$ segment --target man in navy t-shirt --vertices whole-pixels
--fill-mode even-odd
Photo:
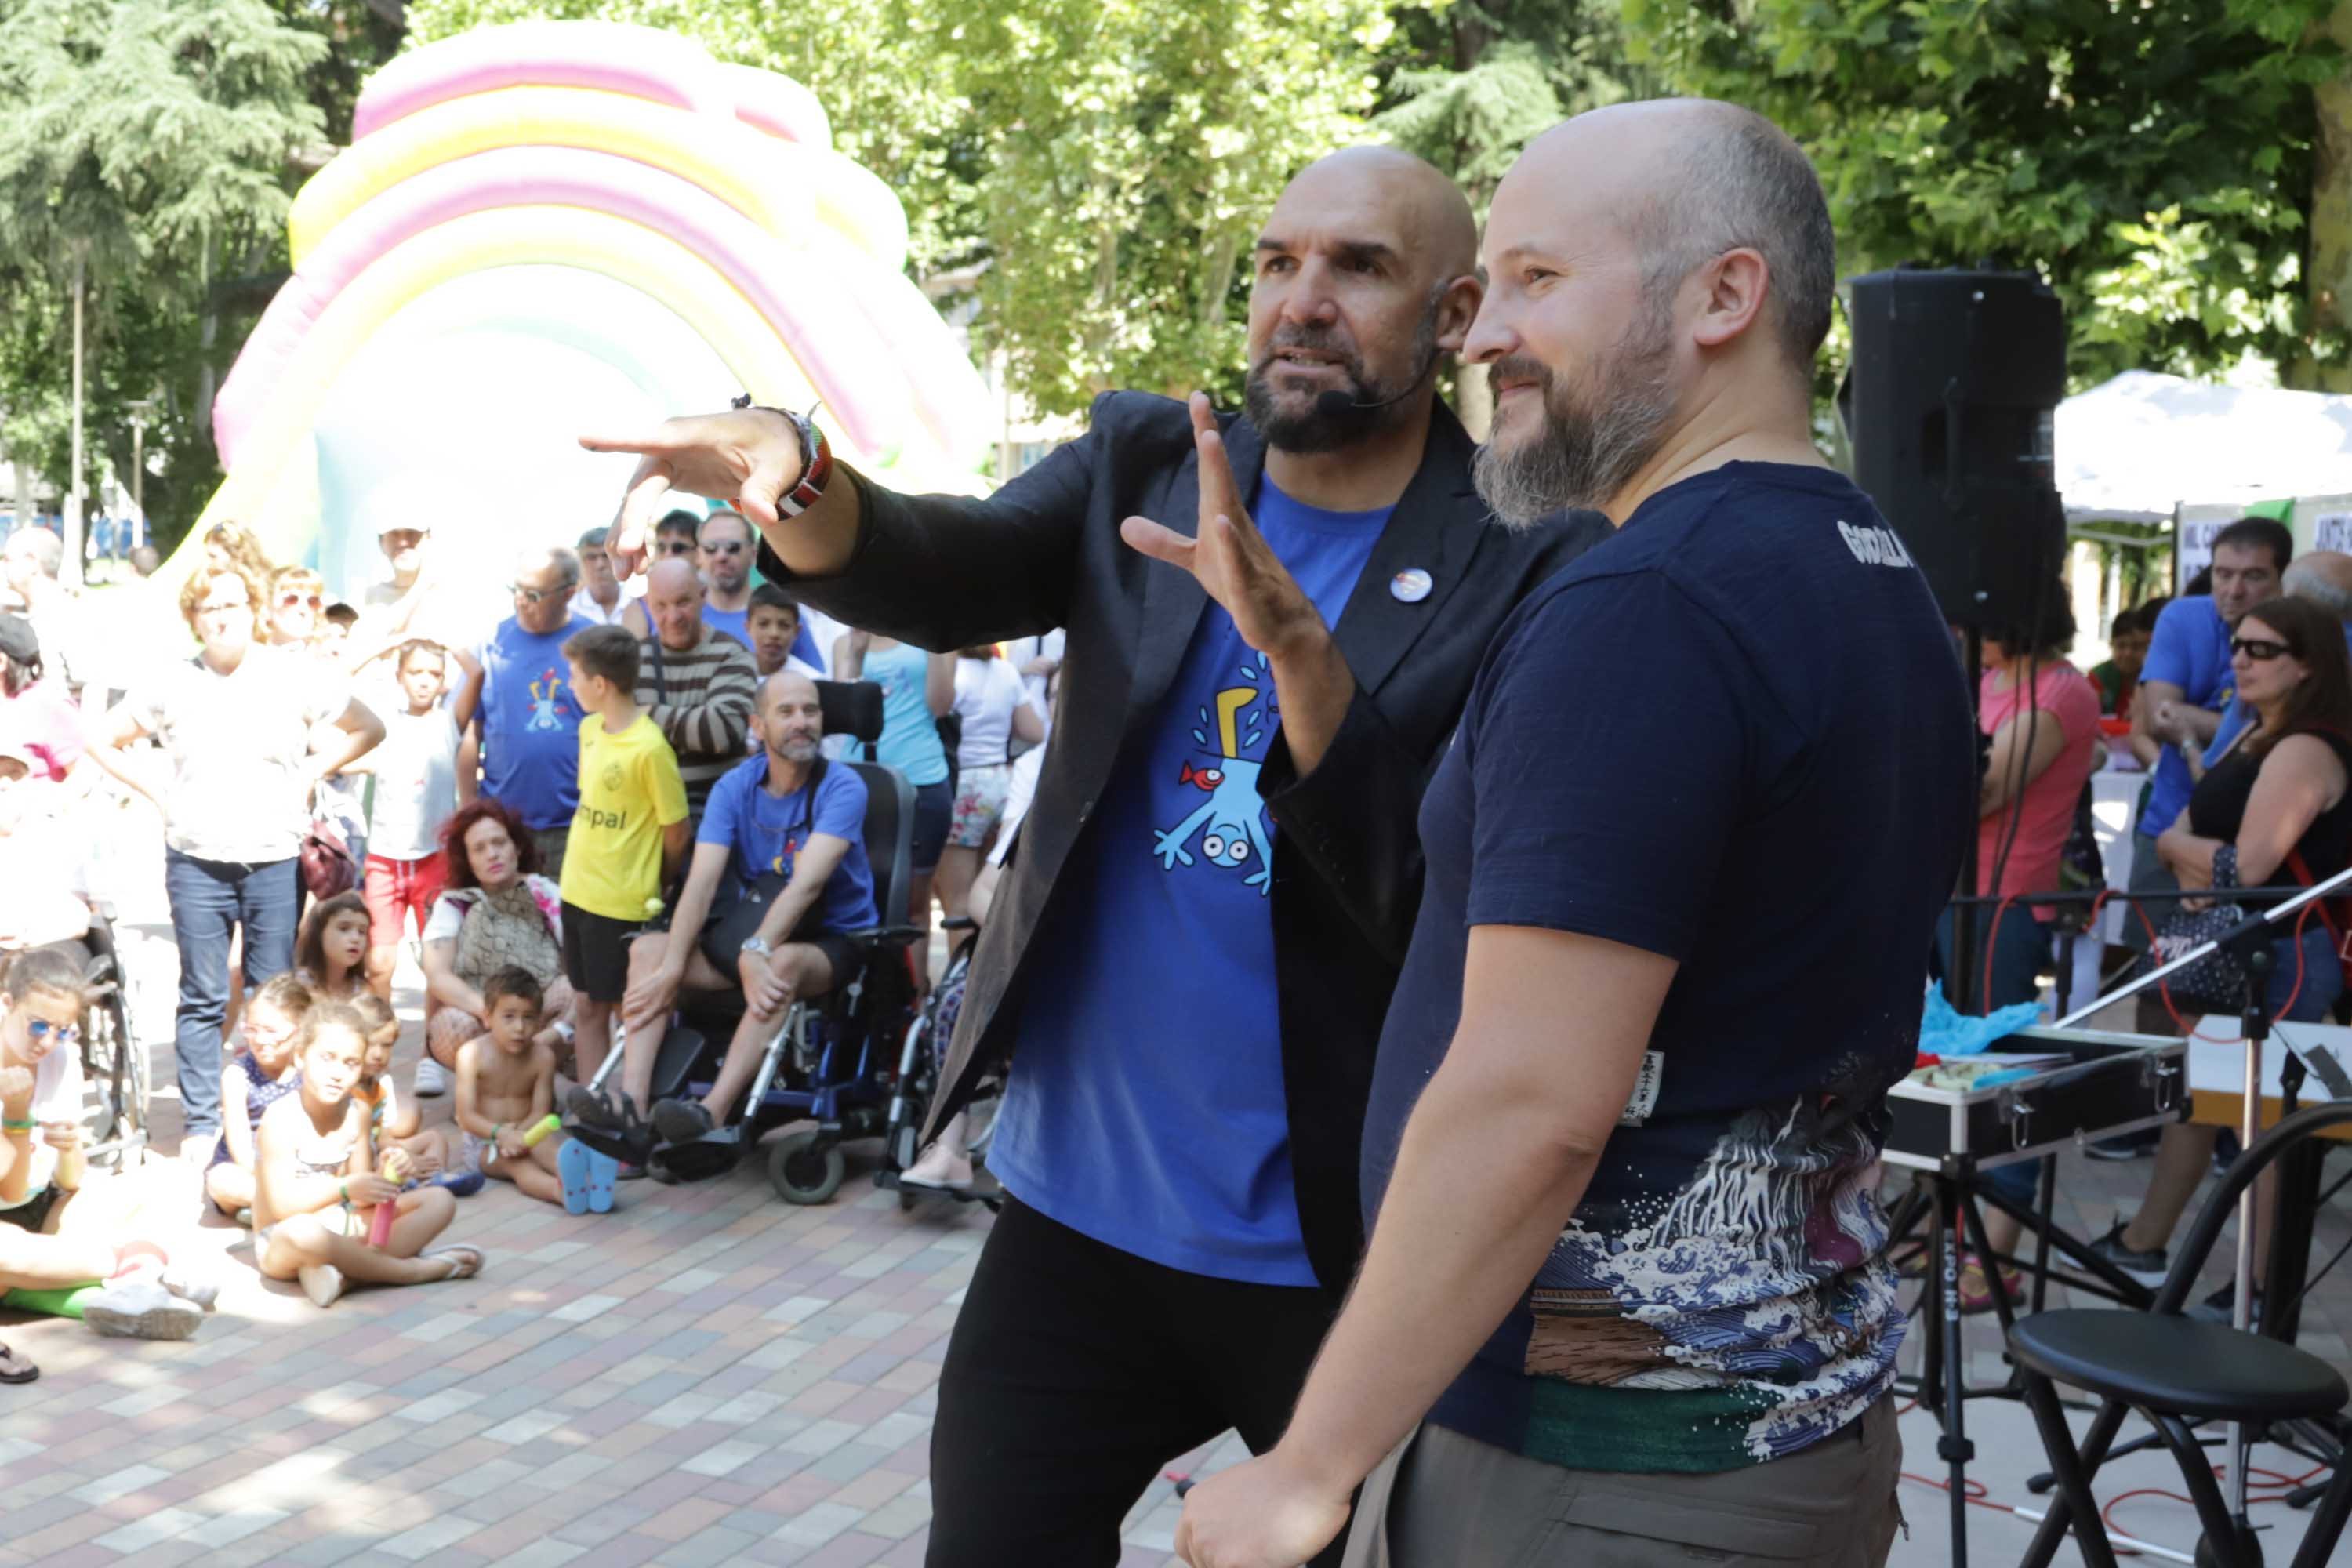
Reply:
[[[1607,530],[1590,511],[1520,534],[1490,528],[1469,476],[1475,447],[1433,387],[1476,305],[1475,227],[1463,195],[1437,170],[1391,148],[1353,148],[1309,166],[1276,202],[1255,244],[1245,416],[1132,392],[1098,399],[1087,432],[985,499],[900,496],[816,452],[786,416],[755,409],[677,420],[617,446],[646,454],[622,520],[637,538],[670,487],[733,497],[762,531],[761,573],[844,622],[936,649],[1067,628],[1067,671],[1034,805],[981,938],[929,1115],[938,1131],[1010,1052],[1010,1083],[989,1163],[1007,1194],[960,1312],[942,1372],[931,1458],[930,1568],[1105,1568],[1119,1559],[1121,1521],[1170,1460],[1231,1426],[1260,1450],[1277,1438],[1361,1246],[1360,1136],[1380,1026],[1423,879],[1412,816],[1487,640],[1515,601]]]
[[[1928,585],[1864,494],[1821,461],[1809,437],[1810,367],[1829,321],[1834,252],[1825,202],[1805,155],[1764,119],[1731,105],[1685,100],[1588,113],[1536,141],[1498,188],[1484,247],[1490,289],[1468,343],[1498,393],[1495,435],[1478,461],[1479,491],[1513,524],[1556,506],[1599,503],[1621,531],[1538,588],[1498,631],[1422,810],[1425,897],[1379,1054],[1364,1148],[1364,1203],[1376,1223],[1353,1290],[1275,1452],[1193,1489],[1174,1545],[1197,1568],[1299,1563],[1341,1528],[1352,1492],[1424,1417],[1409,1448],[1367,1485],[1349,1559],[1410,1568],[1503,1568],[1542,1532],[1541,1562],[1649,1563],[1698,1556],[1881,1563],[1894,1532],[1899,1448],[1887,1394],[1902,1324],[1873,1184],[1887,1089],[1913,1066],[1929,938],[1975,820],[1972,727],[1958,662]]]
[[[793,1001],[824,995],[854,974],[857,949],[841,934],[877,924],[872,873],[863,836],[868,790],[854,769],[824,759],[821,708],[815,685],[804,676],[786,669],[761,685],[751,726],[761,750],[716,781],[696,830],[696,848],[667,929],[640,935],[630,947],[623,1088],[632,1104],[644,1109],[671,1009],[681,990],[740,991],[749,1004],[717,1078],[702,1100],[663,1100],[650,1107],[655,1131],[667,1142],[688,1142],[728,1123],[781,1016]],[[614,1129],[625,1123],[615,1102],[577,1087],[567,1096],[567,1110],[590,1125]]]
[[[459,653],[467,675],[453,710],[466,735],[457,767],[460,792],[470,797],[478,758],[481,791],[514,809],[533,834],[546,876],[559,877],[571,821],[578,806],[579,729],[584,714],[570,685],[562,644],[592,624],[570,609],[579,579],[578,559],[568,548],[529,551],[516,563],[510,587],[516,610],[481,645]]]

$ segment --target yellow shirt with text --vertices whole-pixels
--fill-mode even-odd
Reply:
[[[658,727],[643,713],[625,731],[608,732],[602,715],[591,713],[581,722],[580,796],[564,854],[559,889],[563,901],[608,919],[635,922],[649,918],[648,900],[659,894],[664,828],[688,818],[688,807],[675,753]]]

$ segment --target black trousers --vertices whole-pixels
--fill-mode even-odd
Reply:
[[[1008,1197],[982,1252],[952,1333],[942,1373],[931,1449],[932,1523],[926,1568],[1111,1568],[1120,1558],[1120,1523],[1169,1462],[1232,1427],[1258,1453],[1279,1438],[1339,1301],[1324,1289],[1244,1284],[1172,1269],[1095,1241]],[[1311,1568],[1336,1568],[1344,1535]]]

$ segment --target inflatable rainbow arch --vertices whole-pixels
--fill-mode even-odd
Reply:
[[[814,406],[842,454],[901,488],[973,491],[991,438],[991,397],[950,330],[903,271],[908,234],[904,210],[885,184],[833,148],[827,114],[808,89],[780,74],[718,62],[697,43],[640,26],[571,20],[484,28],[415,50],[378,71],[357,101],[353,144],[301,187],[289,214],[292,271],[219,388],[213,423],[226,478],[163,580],[176,584],[212,521],[234,519],[255,530],[276,560],[310,562],[347,597],[382,571],[374,536],[390,526],[431,526],[436,545],[496,574],[521,543],[569,542],[613,516],[631,460],[581,451],[575,437],[719,407],[743,390],[765,405]]]

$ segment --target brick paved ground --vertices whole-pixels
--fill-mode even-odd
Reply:
[[[254,1273],[245,1233],[217,1221],[196,1225],[194,1173],[172,1161],[95,1182],[82,1202],[215,1264],[225,1286],[219,1313],[185,1345],[100,1341],[76,1324],[0,1315],[0,1335],[44,1366],[38,1384],[0,1390],[1,1563],[797,1563],[820,1568],[919,1563],[928,1515],[926,1452],[939,1362],[987,1223],[984,1212],[929,1202],[909,1215],[864,1181],[873,1154],[859,1150],[841,1199],[821,1209],[782,1205],[754,1169],[695,1189],[626,1185],[615,1215],[573,1218],[499,1185],[462,1204],[451,1237],[485,1247],[489,1265],[478,1280],[408,1289],[356,1291],[327,1312]],[[101,882],[121,904],[141,1032],[152,1047],[166,1148],[175,1142],[168,1042],[174,968],[151,849],[130,821]],[[2135,1199],[2147,1168],[2067,1161],[2062,1214],[2086,1233]],[[1972,1408],[1997,1494],[2013,1499],[2034,1446],[2018,1413],[1988,1401]],[[1165,1563],[1179,1505],[1163,1482],[1135,1510],[1122,1568]],[[2315,1294],[2305,1342],[2341,1363],[2352,1318],[2352,1280],[2338,1273]],[[1914,1485],[1905,1495],[1916,1528],[1897,1563],[1943,1564],[1941,1495]],[[2127,1522],[2163,1541],[2194,1539],[2170,1504],[2136,1500]],[[1980,1514],[1979,1562],[2013,1561],[2024,1527]],[[416,1050],[417,976],[407,967],[398,999],[410,1026],[398,1063],[404,1088]],[[1916,1412],[1904,1420],[1913,1470],[1929,1469],[1934,1433]],[[1974,1376],[1998,1380],[1998,1348],[1983,1325],[1969,1340]],[[2318,1257],[2352,1239],[2352,1210],[2341,1205],[2323,1222]],[[1238,1457],[1231,1437],[1178,1467],[1206,1472]],[[445,1100],[426,1102],[428,1121],[448,1118]]]

